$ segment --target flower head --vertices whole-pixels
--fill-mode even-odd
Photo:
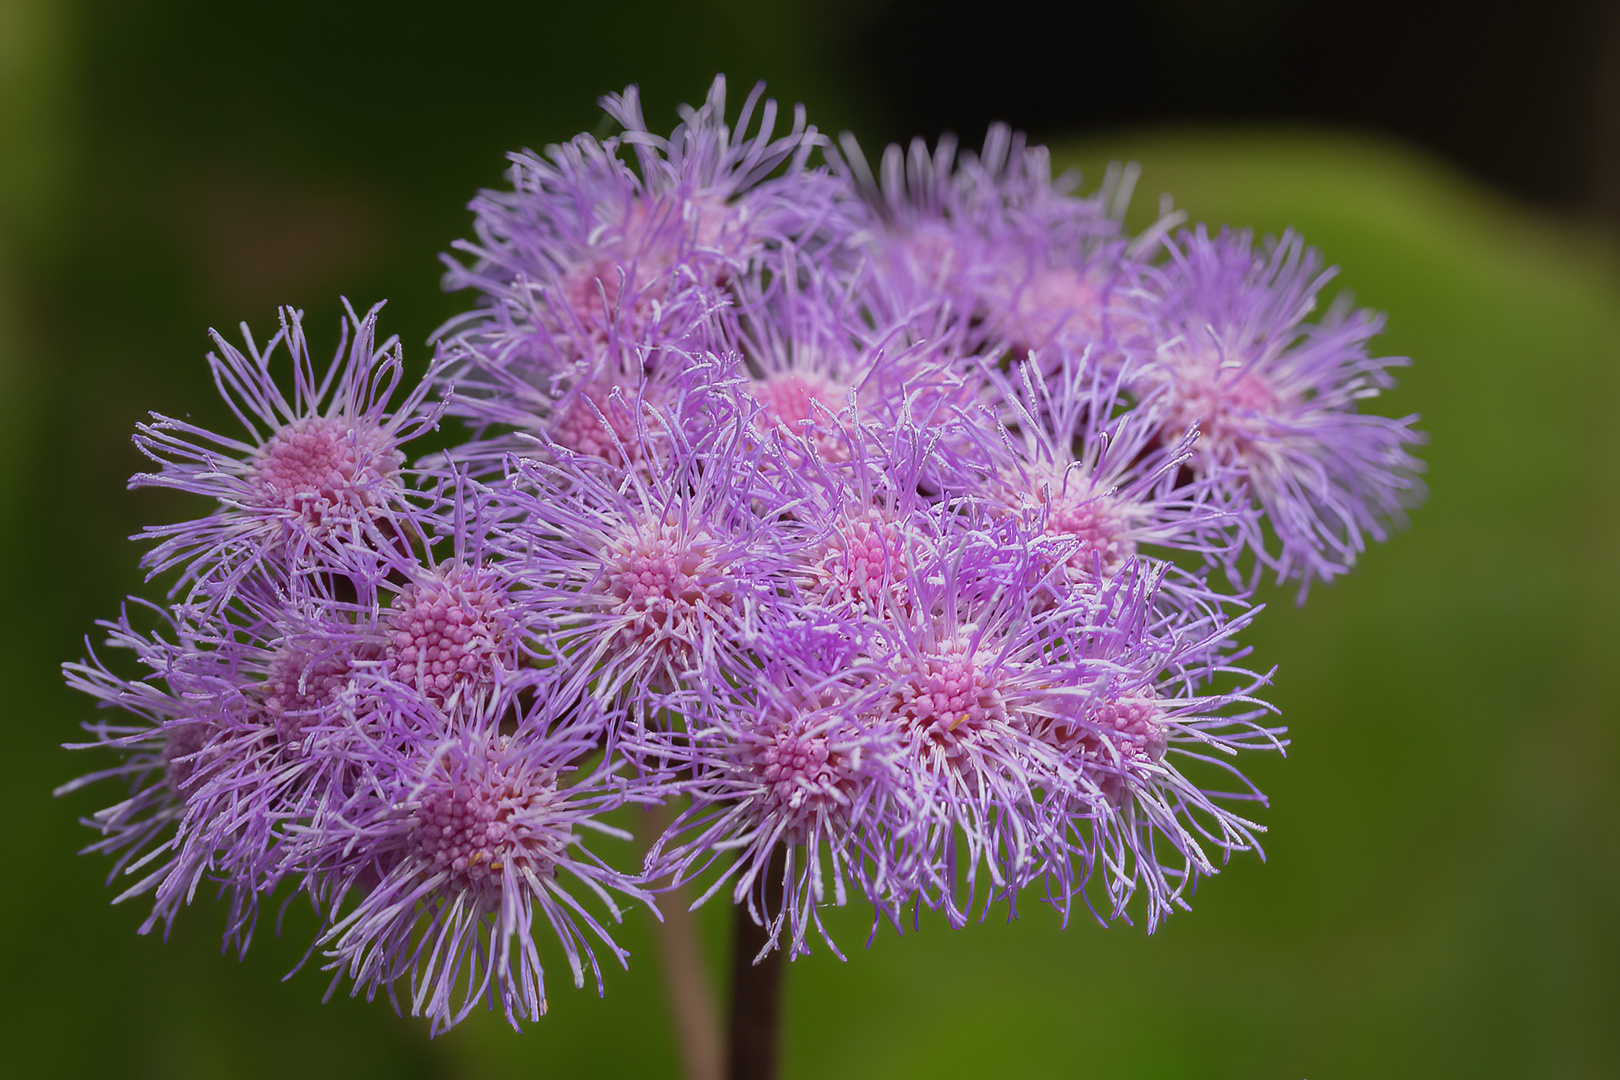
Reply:
[[[195,594],[224,598],[243,577],[268,562],[287,568],[309,558],[362,571],[375,565],[378,552],[393,551],[411,531],[412,492],[404,477],[402,444],[435,426],[443,407],[427,401],[433,373],[396,403],[391,402],[405,374],[398,340],[374,341],[379,304],[361,318],[351,309],[332,365],[321,373],[311,364],[300,311],[282,308],[280,329],[261,350],[244,324],[246,354],[215,333],[216,352],[207,356],[218,388],[245,431],[244,439],[215,433],[185,421],[158,415],[138,428],[136,444],[161,470],[132,477],[131,486],[167,486],[218,500],[218,508],[205,518],[146,529],[141,536],[158,542],[143,562],[153,575],[180,567]],[[273,368],[278,352],[289,353],[292,394],[287,396]]]
[[[577,887],[601,900],[614,922],[622,915],[607,889],[632,897],[643,896],[625,875],[611,869],[585,847],[584,829],[622,836],[594,819],[623,800],[620,790],[603,771],[574,775],[596,740],[564,729],[524,724],[511,736],[495,733],[493,724],[474,724],[457,734],[446,732],[394,747],[378,746],[367,764],[372,783],[352,796],[341,818],[307,839],[315,889],[335,916],[321,939],[333,968],[353,980],[353,993],[370,995],[406,980],[412,1014],[427,1016],[437,1032],[462,1020],[480,1001],[498,1002],[511,1023],[537,1019],[546,1009],[544,970],[534,932],[537,919],[553,931],[576,985],[583,985],[585,966],[602,982],[593,939],[623,964],[628,955],[569,890]]]
[[[932,305],[950,313],[967,334],[970,349],[1022,356],[1056,346],[1075,350],[1111,340],[1116,292],[1130,281],[1134,255],[1150,250],[1163,227],[1157,225],[1133,246],[1126,243],[1120,223],[1134,180],[1134,171],[1111,170],[1098,192],[1086,198],[1073,194],[1081,178],[1072,171],[1053,178],[1048,152],[1003,125],[991,125],[980,153],[958,155],[954,138],[943,137],[931,152],[919,138],[905,151],[895,144],[886,148],[877,177],[872,174],[853,138],[844,137],[845,166],[869,211],[866,237],[892,306],[902,312]]]
[[[734,903],[747,905],[750,915],[767,928],[770,948],[780,945],[794,955],[807,954],[812,930],[837,952],[818,910],[829,900],[842,907],[856,888],[898,922],[893,898],[907,894],[903,868],[892,858],[912,820],[899,767],[900,731],[891,723],[871,724],[862,712],[881,689],[861,664],[820,671],[813,659],[785,649],[744,685],[703,688],[684,695],[680,704],[691,718],[686,733],[650,733],[663,759],[680,763],[691,776],[682,786],[693,800],[648,853],[648,875],[678,884],[698,877],[724,859],[724,867],[697,902],[702,903],[730,883]]]
[[[97,656],[65,666],[68,685],[134,717],[137,723],[86,725],[95,740],[79,748],[110,748],[127,755],[123,765],[81,778],[60,790],[65,793],[97,780],[120,777],[129,781],[133,793],[90,819],[104,837],[92,848],[119,854],[112,874],[140,873],[119,899],[152,893],[153,907],[142,932],[162,921],[167,927],[205,879],[218,879],[232,906],[225,936],[245,950],[251,937],[258,898],[289,874],[296,857],[286,831],[288,823],[321,815],[342,802],[349,777],[343,756],[355,738],[365,738],[378,721],[361,690],[361,670],[377,653],[376,637],[341,613],[240,592],[226,609],[210,617],[187,619],[157,611],[158,630],[137,630],[128,612],[106,626],[110,647],[131,652],[145,673],[132,677],[118,674]]]
[[[151,573],[179,572],[177,595],[104,624],[135,674],[96,656],[66,666],[68,684],[124,716],[85,727],[123,761],[67,786],[123,778],[130,794],[89,819],[104,850],[165,926],[211,880],[230,904],[226,941],[246,949],[262,899],[284,888],[312,902],[327,968],[368,998],[382,991],[442,1032],[485,1001],[517,1025],[546,1011],[545,961],[603,985],[599,953],[627,960],[608,928],[625,899],[689,885],[731,900],[790,956],[831,940],[822,910],[860,896],[899,930],[927,906],[956,926],[1037,890],[1060,912],[1159,922],[1234,853],[1259,850],[1242,755],[1285,746],[1238,636],[1258,612],[1250,597],[1261,568],[1308,583],[1343,572],[1418,493],[1412,424],[1359,412],[1398,361],[1368,357],[1379,318],[1338,305],[1306,321],[1329,274],[1292,233],[1257,248],[1248,234],[1177,233],[1170,213],[1133,240],[1122,226],[1134,172],[1115,168],[1089,196],[1021,136],[995,125],[976,155],[941,142],[888,148],[875,178],[851,138],[837,155],[797,111],[785,135],[758,87],[728,125],[723,79],[667,138],[648,131],[634,87],[601,102],[622,133],[513,155],[509,189],[474,200],[475,233],[445,285],[475,292],[474,309],[441,328],[427,377],[397,401],[403,357],[352,309],[331,368],[312,367],[299,314],[287,308],[268,346],[218,344],[208,363],[245,436],[226,436],[159,415],[136,438],[159,468],[132,480],[212,497],[208,517],[147,530]],[[638,870],[615,868],[605,814],[683,799]],[[404,446],[450,411],[472,424],[461,444],[411,464]]]
[[[1244,804],[1266,801],[1233,761],[1242,752],[1284,750],[1284,729],[1265,724],[1272,709],[1252,695],[1269,680],[1237,665],[1247,651],[1235,645],[1233,636],[1252,620],[1252,610],[1233,619],[1211,614],[1197,620],[1166,614],[1154,595],[1165,579],[1163,566],[1144,565],[1058,616],[1069,625],[1065,638],[1093,676],[1086,693],[1069,698],[1066,708],[1027,714],[1030,733],[1063,759],[1062,779],[1047,792],[1070,833],[1068,858],[1046,873],[1047,897],[1065,911],[1080,896],[1099,918],[1130,917],[1132,899],[1139,894],[1149,930],[1177,907],[1185,907],[1199,876],[1214,874],[1235,852],[1259,851],[1258,835],[1264,828],[1241,813]],[[1099,909],[1084,888],[1096,875],[1107,903]]]
[[[1063,567],[1049,584],[1056,590],[1097,587],[1134,566],[1138,555],[1165,557],[1185,552],[1203,561],[1185,567],[1170,563],[1158,600],[1194,619],[1243,602],[1245,596],[1219,597],[1208,582],[1208,570],[1216,565],[1231,570],[1256,531],[1255,513],[1221,467],[1194,470],[1189,465],[1203,436],[1195,424],[1174,435],[1163,416],[1163,406],[1151,393],[1131,400],[1133,366],[1100,363],[1093,354],[1057,352],[1057,360],[1044,366],[1032,359],[1015,368],[1016,379],[993,375],[994,394],[976,433],[986,480],[979,494],[994,512],[1016,516],[1042,558]]]
[[[429,700],[444,706],[456,698],[489,692],[503,673],[517,669],[520,659],[518,620],[506,591],[488,570],[453,564],[423,573],[393,596],[382,625],[384,645],[381,669],[388,678],[416,690]]]
[[[448,261],[447,288],[475,288],[483,295],[479,308],[445,328],[464,378],[454,409],[484,422],[512,423],[512,410],[532,398],[543,413],[569,386],[593,387],[600,399],[614,386],[632,395],[647,374],[715,341],[711,324],[729,282],[745,273],[767,244],[817,232],[834,194],[828,178],[805,167],[819,139],[800,108],[789,131],[776,136],[777,106],[754,88],[734,126],[726,125],[724,77],[717,78],[703,107],[683,111],[684,121],[667,139],[647,130],[635,86],[601,99],[604,110],[625,128],[622,135],[601,141],[584,134],[542,156],[527,152],[512,155],[511,192],[483,192],[475,203],[477,241],[457,245],[475,259],[470,266]]]
[[[510,524],[512,573],[533,585],[532,597],[547,624],[551,660],[572,672],[604,703],[666,691],[692,680],[738,680],[757,663],[754,645],[770,629],[799,619],[800,549],[807,543],[782,494],[772,489],[746,411],[719,426],[686,428],[680,415],[665,416],[658,453],[646,455],[646,468],[623,473],[596,459],[558,452],[547,458],[512,458],[510,483],[497,494]]]
[[[1305,321],[1333,270],[1321,270],[1318,255],[1291,232],[1257,250],[1251,234],[1225,231],[1213,238],[1201,227],[1178,235],[1168,245],[1172,257],[1142,294],[1143,325],[1153,328],[1143,347],[1152,360],[1134,376],[1139,385],[1161,394],[1167,437],[1193,423],[1202,433],[1192,461],[1206,476],[1225,471],[1221,483],[1254,499],[1263,509],[1279,544],[1273,552],[1255,542],[1256,553],[1282,577],[1299,577],[1302,589],[1349,570],[1368,537],[1382,540],[1421,494],[1420,465],[1409,450],[1423,439],[1412,427],[1416,417],[1395,420],[1359,411],[1359,403],[1394,385],[1390,370],[1406,360],[1370,357],[1366,346],[1382,327],[1382,317],[1337,303],[1317,322]]]

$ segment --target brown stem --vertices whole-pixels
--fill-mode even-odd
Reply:
[[[745,903],[734,906],[733,981],[731,1009],[729,1080],[774,1080],[777,1076],[783,955],[779,947],[755,964],[755,959],[769,941],[769,929],[754,922]],[[778,847],[770,860],[764,882],[764,909],[759,913],[767,920],[781,911],[784,850]]]
[[[720,1026],[715,998],[702,952],[696,920],[689,910],[690,898],[686,887],[676,887],[662,894],[657,901],[663,918],[656,931],[667,997],[687,1080],[721,1080],[723,1074]],[[641,830],[646,846],[650,846],[674,818],[672,808],[661,806],[646,811]]]

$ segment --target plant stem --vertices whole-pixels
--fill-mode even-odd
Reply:
[[[745,903],[734,905],[733,976],[730,1024],[730,1050],[728,1080],[775,1080],[778,1065],[780,1002],[784,955],[779,947],[755,964],[754,960],[769,941],[769,929],[754,922]],[[778,847],[769,862],[764,883],[764,908],[760,915],[767,919],[781,911],[784,852]]]
[[[679,1037],[682,1057],[688,1080],[722,1080],[722,1051],[720,1029],[714,997],[701,952],[695,919],[687,906],[691,899],[683,886],[661,897],[660,908],[664,916],[660,941],[667,995]]]
[[[687,888],[677,887],[659,896],[658,905],[663,918],[656,931],[668,1003],[687,1080],[722,1080],[722,1044],[718,1012],[702,950],[695,918],[688,908],[690,901]],[[661,806],[646,811],[641,830],[645,844],[650,845],[674,817],[671,807]]]

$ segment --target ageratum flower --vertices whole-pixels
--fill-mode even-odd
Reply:
[[[1063,759],[1061,772],[1045,793],[1071,833],[1070,860],[1047,870],[1047,897],[1067,915],[1077,895],[1102,919],[1129,918],[1131,900],[1140,890],[1149,931],[1176,907],[1185,907],[1198,877],[1219,872],[1212,849],[1222,863],[1238,852],[1260,850],[1256,835],[1265,830],[1233,807],[1266,800],[1232,761],[1242,752],[1284,749],[1283,730],[1261,722],[1273,710],[1252,695],[1269,680],[1237,665],[1247,651],[1234,644],[1234,635],[1253,619],[1252,609],[1230,619],[1208,614],[1197,622],[1165,613],[1155,594],[1163,586],[1165,566],[1141,561],[1096,595],[1071,594],[1068,606],[1045,616],[1059,626],[1076,665],[1094,675],[1084,693],[1069,696],[1065,707],[1021,713],[1027,732]],[[1105,902],[1099,909],[1083,887],[1098,874]]]
[[[225,938],[245,951],[251,938],[258,896],[273,889],[288,871],[287,823],[322,817],[343,803],[348,776],[342,754],[375,720],[376,711],[361,690],[362,672],[382,651],[374,632],[328,606],[243,591],[211,618],[188,620],[154,607],[160,629],[149,633],[133,627],[128,613],[106,624],[111,647],[132,652],[145,673],[132,678],[116,674],[92,651],[87,661],[64,665],[69,686],[137,718],[137,724],[87,723],[95,741],[73,747],[113,749],[126,757],[120,765],[87,775],[59,789],[59,795],[104,778],[124,777],[132,794],[87,821],[104,835],[91,849],[119,854],[112,875],[140,874],[116,900],[152,893],[153,910],[140,929],[144,934],[161,920],[166,928],[207,878],[218,880],[231,905]]]
[[[475,309],[442,328],[427,378],[401,397],[401,350],[350,309],[336,360],[318,373],[293,310],[267,347],[219,345],[209,361],[243,438],[156,416],[136,439],[161,468],[133,479],[215,499],[208,517],[147,530],[151,573],[178,572],[179,598],[105,624],[136,674],[96,656],[66,667],[69,684],[124,716],[86,728],[124,761],[67,786],[122,777],[131,794],[88,820],[132,895],[152,895],[148,930],[216,882],[229,904],[226,942],[246,949],[262,899],[277,892],[310,900],[332,985],[389,998],[443,1032],[485,1001],[517,1025],[546,1011],[545,966],[603,982],[599,955],[626,961],[609,928],[625,901],[687,884],[726,897],[792,956],[830,939],[821,908],[861,896],[898,929],[929,907],[955,925],[1035,893],[1062,913],[1160,922],[1235,853],[1259,850],[1242,756],[1284,747],[1237,636],[1257,614],[1249,594],[1264,567],[1307,584],[1347,570],[1368,536],[1382,537],[1419,490],[1411,424],[1358,412],[1398,361],[1368,358],[1378,318],[1343,306],[1306,321],[1327,274],[1292,234],[1257,249],[1247,234],[1169,233],[1173,214],[1132,240],[1121,224],[1134,173],[1113,169],[1093,195],[1002,126],[978,153],[890,147],[875,178],[852,141],[834,154],[799,111],[785,136],[757,88],[730,126],[720,80],[666,140],[647,131],[634,87],[602,102],[623,133],[514,155],[510,191],[480,194],[468,263],[450,263],[446,286],[475,290]],[[609,858],[616,837],[604,814],[682,799],[637,872]],[[409,466],[404,447],[450,410],[471,422],[463,444]]]
[[[651,417],[678,402],[690,370],[714,363],[710,353],[692,354],[686,348],[701,346],[706,326],[723,303],[715,293],[694,289],[659,307],[668,319],[680,321],[681,330],[666,335],[674,341],[652,344],[621,337],[611,328],[603,346],[592,359],[540,364],[497,349],[486,338],[467,332],[440,343],[440,356],[458,383],[447,395],[449,411],[467,417],[474,427],[473,438],[448,452],[459,467],[484,478],[498,477],[507,453],[536,453],[535,438],[568,451],[599,457],[621,467],[630,464],[629,456],[639,451]]]
[[[557,418],[547,433],[563,445],[572,419],[564,393],[585,389],[600,410],[614,389],[633,396],[652,367],[680,362],[666,351],[702,349],[704,330],[723,297],[724,284],[743,273],[766,244],[817,232],[830,212],[834,188],[825,174],[806,172],[807,157],[820,140],[800,109],[789,132],[775,137],[776,104],[754,88],[733,128],[725,123],[725,81],[720,77],[702,108],[684,111],[684,122],[666,139],[647,131],[635,87],[602,99],[602,107],[625,128],[623,135],[600,142],[584,134],[542,156],[527,152],[512,155],[511,192],[483,192],[473,204],[477,242],[456,245],[475,258],[470,267],[448,259],[447,289],[475,288],[483,294],[479,307],[441,332],[455,340],[465,384],[454,408],[482,423],[523,424],[514,409]],[[620,155],[633,150],[635,168]]]
[[[974,402],[979,384],[977,365],[959,360],[960,335],[947,323],[921,312],[915,317],[883,321],[870,295],[877,282],[869,271],[840,275],[786,247],[772,253],[761,273],[738,284],[737,348],[750,376],[743,388],[763,406],[757,420],[762,429],[809,435],[818,456],[833,460],[849,456],[851,431],[869,425],[885,431],[898,425],[954,422],[956,412]]]
[[[1099,916],[1125,916],[1131,896],[1142,889],[1150,927],[1189,889],[1198,874],[1215,872],[1206,844],[1223,853],[1254,849],[1257,826],[1225,804],[1259,796],[1245,780],[1236,796],[1205,789],[1210,777],[1189,777],[1175,766],[1178,755],[1231,771],[1209,755],[1280,746],[1279,732],[1255,723],[1265,708],[1248,696],[1263,680],[1235,667],[1231,637],[1248,617],[1195,616],[1158,600],[1166,567],[1138,557],[1097,588],[1065,591],[1055,605],[1045,579],[1058,572],[1041,553],[1038,540],[1004,520],[936,540],[934,561],[915,571],[909,604],[885,606],[862,635],[865,662],[880,672],[885,693],[871,703],[867,723],[892,723],[901,734],[905,798],[913,816],[892,856],[893,878],[914,895],[890,900],[898,908],[911,899],[942,909],[953,925],[1038,881],[1065,916],[1099,869],[1109,903]],[[1220,682],[1243,681],[1241,692],[1211,689]]]
[[[1191,618],[1243,600],[1213,595],[1204,573],[1211,565],[1233,567],[1246,541],[1255,543],[1256,515],[1218,467],[1200,472],[1187,467],[1201,436],[1195,426],[1171,436],[1156,400],[1127,401],[1131,368],[1100,364],[1090,353],[1060,351],[1048,374],[1032,359],[1016,367],[1014,379],[989,373],[996,393],[974,435],[987,461],[978,472],[987,479],[977,493],[993,510],[1017,516],[1043,557],[1063,567],[1052,584],[1093,588],[1132,566],[1140,551],[1184,552],[1201,558],[1204,567],[1170,567],[1158,597]],[[973,476],[964,462],[960,476]]]
[[[1420,464],[1409,451],[1424,440],[1411,416],[1397,420],[1359,411],[1359,404],[1395,384],[1389,369],[1407,364],[1406,359],[1370,357],[1367,344],[1383,327],[1383,316],[1337,301],[1318,322],[1306,322],[1319,292],[1337,271],[1321,268],[1319,254],[1291,232],[1256,249],[1251,233],[1225,230],[1213,239],[1202,226],[1169,242],[1170,263],[1154,273],[1138,299],[1149,335],[1138,346],[1151,361],[1134,376],[1145,392],[1161,393],[1166,439],[1195,424],[1201,432],[1192,462],[1207,476],[1223,470],[1222,484],[1257,501],[1278,541],[1275,551],[1256,544],[1256,554],[1282,578],[1299,578],[1302,598],[1310,583],[1347,572],[1369,537],[1382,541],[1421,495]]]
[[[1027,146],[1023,135],[998,124],[990,127],[981,153],[958,156],[954,138],[942,136],[932,153],[919,138],[905,151],[895,144],[886,148],[878,176],[873,176],[854,138],[844,135],[844,165],[869,212],[864,237],[896,313],[943,305],[969,334],[969,348],[1019,357],[1057,345],[1074,351],[1111,340],[1116,293],[1130,283],[1132,259],[1152,250],[1165,225],[1155,226],[1133,244],[1126,241],[1120,223],[1133,186],[1135,170],[1110,170],[1098,192],[1086,198],[1074,194],[1081,177],[1072,171],[1053,178],[1047,148]]]
[[[590,692],[600,702],[656,711],[656,695],[690,681],[742,680],[757,663],[755,644],[769,629],[804,619],[798,583],[805,561],[798,551],[806,545],[782,495],[770,486],[748,410],[738,410],[722,422],[686,414],[665,415],[658,453],[647,453],[645,467],[621,472],[601,460],[554,450],[544,458],[512,458],[509,484],[498,492],[510,524],[506,561],[513,575],[527,583],[553,653],[546,661],[567,670],[571,692]]]
[[[758,245],[786,231],[801,231],[832,196],[828,183],[806,184],[799,176],[818,140],[800,108],[790,132],[774,138],[777,104],[764,100],[757,127],[749,134],[764,85],[755,86],[734,126],[725,123],[725,79],[717,76],[703,107],[684,112],[684,122],[666,139],[647,130],[635,86],[601,99],[602,108],[625,129],[622,135],[602,142],[583,134],[564,145],[549,147],[544,157],[527,151],[511,155],[511,192],[484,192],[472,203],[478,240],[455,245],[476,259],[470,267],[448,260],[447,288],[478,288],[493,306],[512,296],[541,295],[554,313],[578,325],[547,327],[555,333],[598,332],[618,318],[650,316],[653,305],[689,279],[713,283],[734,272]],[[621,147],[634,151],[636,170],[620,156]],[[766,178],[785,165],[789,175],[766,184]]]
[[[842,907],[857,889],[898,926],[900,914],[893,901],[909,893],[904,869],[893,858],[915,820],[900,767],[901,731],[892,721],[869,722],[882,687],[869,667],[844,655],[829,664],[823,638],[807,641],[790,633],[778,635],[761,668],[745,684],[696,686],[671,700],[689,719],[684,732],[647,732],[638,753],[677,763],[691,776],[680,787],[692,800],[648,853],[646,877],[667,880],[672,888],[703,876],[724,860],[724,867],[693,906],[704,903],[730,883],[732,900],[767,930],[767,951],[781,946],[792,955],[809,954],[808,935],[813,929],[835,954],[842,956],[822,921],[820,909],[829,901]]]
[[[311,362],[299,310],[282,308],[279,330],[261,350],[244,323],[245,354],[214,332],[216,348],[207,358],[222,396],[245,430],[245,438],[235,438],[154,413],[152,422],[139,425],[135,444],[161,468],[134,476],[129,485],[169,487],[217,500],[218,508],[206,517],[144,530],[140,538],[158,541],[143,561],[152,576],[180,567],[194,597],[222,601],[245,576],[272,564],[285,571],[301,563],[318,562],[364,574],[375,569],[377,553],[396,550],[411,534],[412,495],[404,475],[404,443],[435,427],[444,407],[427,400],[436,375],[433,370],[397,403],[391,402],[404,377],[402,351],[396,338],[374,341],[379,304],[360,318],[346,302],[347,319],[332,365],[319,373]],[[293,393],[287,397],[274,370],[278,349],[287,352]]]
[[[427,1017],[435,1034],[457,1024],[481,1001],[500,1006],[512,1025],[541,1017],[547,1005],[537,922],[550,928],[578,987],[588,965],[602,991],[597,943],[623,965],[629,956],[575,892],[598,899],[615,923],[623,916],[609,889],[631,898],[648,899],[628,876],[612,868],[586,847],[587,831],[627,840],[630,836],[596,819],[626,800],[625,786],[612,775],[615,766],[586,768],[599,746],[597,725],[555,715],[545,701],[526,713],[511,700],[496,700],[456,729],[427,730],[410,740],[377,744],[364,759],[365,782],[336,817],[305,837],[313,891],[333,920],[320,939],[333,970],[369,999],[381,988],[395,999],[396,983],[407,982],[410,1013]]]
[[[940,540],[930,560],[911,575],[908,605],[887,605],[873,621],[867,652],[885,693],[874,701],[865,722],[877,726],[892,724],[900,730],[908,799],[916,816],[894,856],[901,866],[916,867],[903,881],[919,901],[942,908],[953,925],[963,924],[977,901],[1013,895],[1044,868],[1059,865],[1064,821],[1039,794],[1060,769],[1060,756],[1030,734],[1020,715],[1081,691],[1091,674],[1088,667],[1072,663],[1063,642],[1039,616],[1033,599],[1041,571],[1009,532],[966,530]],[[979,891],[980,868],[990,876],[990,888]],[[912,897],[893,898],[902,908]]]
[[[458,729],[469,718],[484,716],[493,701],[532,690],[541,663],[548,654],[548,605],[502,556],[511,541],[501,517],[502,509],[489,489],[451,472],[427,499],[433,506],[417,518],[425,548],[420,557],[391,559],[386,577],[370,584],[354,604],[356,622],[368,626],[376,645],[374,660],[363,667],[363,691],[376,707],[424,717],[434,729]]]
[[[928,429],[911,422],[858,424],[846,414],[831,430],[848,454],[817,456],[812,450],[825,445],[825,434],[808,425],[796,437],[779,430],[783,458],[794,466],[771,474],[808,541],[804,549],[803,588],[819,611],[858,621],[881,617],[889,607],[907,608],[912,602],[913,580],[933,558],[943,538],[969,528],[970,517],[959,512],[958,500],[941,488],[942,473],[959,480],[958,460],[940,449],[960,427],[955,422]]]

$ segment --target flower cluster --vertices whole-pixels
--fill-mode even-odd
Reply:
[[[132,483],[175,487],[215,501],[204,518],[150,530],[149,568],[176,581],[169,604],[134,604],[107,629],[143,670],[120,674],[96,656],[67,666],[69,683],[123,712],[88,744],[122,751],[121,775],[133,793],[89,821],[163,924],[207,882],[229,899],[228,939],[246,949],[260,903],[279,889],[303,891],[323,919],[317,952],[358,993],[385,992],[444,1029],[485,1000],[516,1022],[545,1011],[538,913],[580,985],[602,952],[624,962],[608,928],[626,902],[686,883],[733,900],[790,956],[831,941],[821,912],[858,896],[899,931],[926,908],[959,925],[1032,891],[1061,912],[1159,922],[1235,852],[1256,850],[1258,792],[1234,765],[1240,753],[1284,746],[1239,640],[1263,573],[1306,587],[1345,572],[1420,493],[1413,424],[1359,411],[1399,362],[1368,354],[1378,317],[1338,307],[1309,318],[1329,274],[1297,238],[1181,230],[1172,215],[1132,238],[1122,224],[1131,175],[1116,170],[1092,196],[1051,173],[1046,151],[994,127],[981,153],[890,147],[875,174],[848,137],[838,149],[796,113],[785,135],[757,89],[730,125],[722,80],[666,139],[647,130],[633,88],[602,103],[624,132],[512,156],[511,189],[475,199],[476,237],[448,261],[447,288],[472,290],[473,307],[441,331],[430,370],[405,393],[398,343],[375,343],[376,310],[356,316],[330,368],[314,369],[296,311],[264,348],[218,343],[208,362],[245,433],[231,437],[158,416],[136,438],[158,467]],[[671,802],[670,825],[630,860],[615,809]],[[405,445],[449,414],[469,423],[460,445],[412,460]]]

